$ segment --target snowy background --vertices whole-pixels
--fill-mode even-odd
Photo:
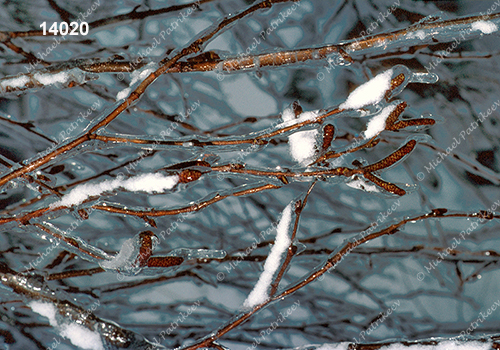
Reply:
[[[364,342],[458,336],[500,299],[498,223],[494,220],[481,224],[432,271],[425,270],[477,219],[449,218],[409,222],[394,235],[381,237],[352,251],[333,272],[264,310],[222,338],[221,344],[235,350],[245,349],[284,312],[299,305],[258,347],[263,350],[356,340]],[[436,84],[409,84],[398,97],[409,103],[404,115],[415,118],[430,114],[441,122],[418,134],[429,134],[433,139],[419,144],[402,164],[383,173],[383,179],[412,187],[410,193],[400,198],[353,188],[340,181],[318,181],[302,214],[297,238],[301,243],[281,286],[296,282],[326,259],[346,239],[354,237],[394,206],[383,226],[439,208],[464,213],[490,209],[500,199],[498,110],[463,139],[459,135],[499,100],[499,38],[494,34],[463,42],[432,71],[440,77]],[[178,222],[178,227],[156,247],[155,254],[164,255],[176,248],[225,250],[226,260],[187,264],[154,276],[123,277],[111,272],[46,282],[58,296],[87,309],[99,301],[95,314],[154,340],[188,309],[195,309],[160,343],[169,348],[182,346],[211,333],[237,313],[260,276],[275,233],[240,263],[238,259],[262,232],[278,221],[285,207],[308,190],[309,181],[293,181],[279,189],[220,201],[182,220],[177,215],[155,218],[157,228],[152,228],[142,219],[96,211],[71,234],[113,256],[126,240],[147,229],[157,234]],[[367,56],[354,56],[355,64],[326,69],[324,61],[218,76],[214,71],[163,75],[149,87],[140,102],[123,113],[106,128],[106,133],[157,136],[196,103],[200,104],[185,120],[192,128],[180,125],[170,137],[212,138],[227,135],[242,136],[271,127],[285,108],[298,99],[305,111],[334,107],[343,102],[354,88],[399,63],[421,73],[450,45],[446,42],[402,52],[375,50]],[[118,93],[129,86],[131,74],[103,73],[83,87],[64,89],[48,87],[20,95],[11,94],[0,97],[0,151],[3,158],[20,164],[48,148],[92,106],[100,106],[73,130],[63,135],[73,138],[84,130],[92,120],[113,109]],[[445,19],[485,12],[494,5],[494,1],[403,1],[383,22],[376,18],[394,5],[393,1],[337,1],[303,0],[281,25],[265,37],[251,54],[276,50],[312,47],[354,38],[378,21],[376,33],[403,28],[431,14]],[[166,166],[211,155],[220,157],[216,164],[246,163],[248,167],[302,169],[291,156],[286,136],[276,143],[246,154],[247,144],[240,148],[212,148],[182,147],[147,152],[133,145],[109,144],[104,148],[89,142],[90,152],[75,152],[40,171],[54,188],[94,177],[91,183],[115,179],[120,172],[128,174],[124,164],[142,158],[130,174],[153,173]],[[50,63],[91,58],[133,61],[153,44],[161,31],[170,27],[183,10],[140,19],[121,21],[91,30],[87,36],[69,37],[43,58]],[[177,208],[241,186],[266,183],[267,178],[210,174],[165,194],[117,191],[100,199],[132,208]],[[0,343],[6,349],[32,349],[48,347],[59,334],[46,318],[32,311],[20,296],[3,287],[0,291]],[[249,1],[210,1],[178,23],[178,27],[152,51],[146,62],[160,62],[167,54],[186,45],[223,16],[247,8]],[[37,227],[7,224],[0,227],[0,261],[20,273],[52,244]],[[285,2],[240,20],[205,47],[224,57],[244,53],[279,14],[293,5]],[[3,2],[0,13],[1,31],[25,31],[39,29],[42,22],[62,21],[48,1]],[[23,204],[40,195],[21,183],[8,187],[0,196],[1,217],[49,206],[59,199],[52,194],[25,208]],[[169,7],[162,1],[102,1],[86,20],[90,22],[128,13],[138,6],[138,11]],[[383,133],[384,140],[377,147],[345,158],[346,165],[361,157],[371,164],[391,153],[416,132]],[[99,265],[68,254],[56,267],[51,264],[63,249],[60,245],[34,271],[40,276],[66,271],[94,268]],[[25,73],[29,63],[20,55],[0,45],[1,77]],[[369,118],[333,118],[338,136],[362,134]],[[55,43],[52,37],[12,38],[12,43],[35,55]],[[494,311],[479,324],[472,335],[498,333],[500,311]],[[35,219],[68,230],[76,214],[69,211]],[[57,2],[73,19],[90,8],[94,2]],[[457,138],[463,141],[433,169],[426,171]],[[393,307],[394,312],[368,334],[371,324]],[[67,338],[56,349],[75,349]],[[204,133],[236,122],[240,124]],[[348,145],[341,139],[337,146]]]

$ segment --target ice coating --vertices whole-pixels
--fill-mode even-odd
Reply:
[[[380,350],[444,350],[484,350],[491,349],[491,343],[489,342],[470,341],[464,342],[447,340],[445,341],[441,341],[434,345],[425,345],[417,344],[409,346],[405,344],[392,344],[388,346],[381,347]]]
[[[56,316],[57,312],[56,306],[51,302],[33,301],[28,304],[34,312],[35,312],[49,319],[49,322],[51,326],[57,329],[61,336],[70,340],[72,344],[86,350],[104,350],[104,348],[100,334],[96,331],[93,331],[75,322],[69,322],[59,323]]]
[[[377,187],[377,186],[372,183],[368,181],[355,176],[350,181],[346,182],[346,185],[352,188],[368,192],[373,192],[378,193],[382,191]]]
[[[175,256],[182,257],[186,260],[197,259],[222,259],[226,256],[226,252],[223,250],[199,249],[179,248],[170,252],[167,256]]]
[[[137,236],[126,240],[123,244],[118,254],[110,260],[107,260],[100,263],[100,266],[106,269],[116,269],[128,267],[132,266],[136,260],[139,250],[139,242]]]

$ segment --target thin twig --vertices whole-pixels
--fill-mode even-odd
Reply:
[[[294,242],[299,225],[300,216],[307,202],[308,197],[312,191],[317,181],[314,181],[310,186],[302,202],[297,202],[295,210],[296,216],[292,233],[290,246],[288,248],[286,257],[274,281],[271,285],[270,296],[274,296],[279,286],[279,284],[292,259],[295,254],[297,249]]]
[[[401,220],[401,221],[377,232],[371,233],[362,238],[355,243],[349,242],[345,243],[334,256],[330,257],[322,266],[314,271],[297,283],[292,285],[279,294],[256,306],[251,310],[243,313],[210,335],[190,345],[180,348],[183,350],[193,350],[205,347],[207,346],[241,324],[245,322],[256,313],[270,304],[285,298],[311,283],[324,274],[342,260],[344,256],[360,245],[382,236],[396,233],[400,227],[410,222],[438,218],[465,217],[481,218],[486,217],[484,212],[470,213],[460,213],[446,214],[446,210],[440,209],[435,209],[429,213]],[[490,215],[486,219],[499,219],[500,215]]]
[[[117,107],[112,112],[86,132],[85,134],[64,145],[57,148],[53,151],[12,172],[6,174],[0,178],[0,187],[9,181],[29,172],[35,170],[61,155],[92,139],[91,135],[107,125],[117,117],[130,106],[136,102],[145,91],[147,87],[168,70],[173,65],[183,57],[200,52],[204,44],[206,44],[227,26],[240,19],[258,10],[272,7],[274,3],[286,2],[290,0],[265,0],[239,13],[224,19],[216,28],[193,42],[176,54],[171,58],[167,57],[160,61],[158,69],[145,78],[133,92]]]

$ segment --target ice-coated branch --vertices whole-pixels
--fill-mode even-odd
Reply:
[[[55,327],[61,336],[70,340],[72,344],[92,350],[111,349],[128,349],[132,348],[145,350],[153,344],[139,334],[121,327],[114,323],[101,319],[91,312],[69,300],[58,298],[56,293],[49,289],[47,285],[34,276],[27,274],[19,274],[3,263],[0,263],[0,280],[4,287],[24,298],[33,311],[47,318],[51,326]]]
[[[256,11],[271,7],[275,3],[286,2],[290,0],[265,0],[256,4],[241,12],[224,19],[221,23],[214,27],[209,29],[207,33],[195,40],[171,57],[166,57],[159,62],[159,68],[155,71],[150,73],[115,109],[104,118],[94,125],[83,135],[57,148],[45,155],[34,160],[20,168],[16,169],[5,174],[0,178],[0,186],[4,185],[9,181],[39,168],[55,158],[75,148],[91,139],[91,136],[111,122],[130,106],[134,104],[151,84],[160,76],[165,73],[168,69],[182,58],[186,56],[200,52],[204,46],[219,34],[228,26],[242,18],[246,17]]]
[[[281,264],[281,260],[283,255],[288,248],[291,242],[290,235],[290,226],[292,222],[292,207],[294,203],[293,201],[286,206],[281,215],[281,218],[276,229],[276,237],[275,242],[264,264],[264,269],[259,279],[243,304],[244,307],[251,308],[266,301],[269,297],[269,292],[274,275],[278,270]]]
[[[325,262],[295,282],[289,285],[286,289],[255,306],[250,310],[241,313],[209,335],[199,340],[192,344],[182,347],[181,350],[194,350],[206,347],[246,321],[258,312],[267,306],[288,297],[304,287],[320,278],[331,269],[335,268],[343,259],[344,257],[357,247],[363,244],[385,235],[389,235],[397,233],[399,228],[410,222],[425,220],[436,218],[479,218],[484,221],[487,220],[500,219],[500,215],[484,211],[480,211],[473,213],[447,213],[447,209],[434,209],[428,213],[407,218],[386,227],[378,231],[367,234],[359,239],[355,239],[347,240],[332,253]],[[351,346],[356,347],[361,345],[350,343],[343,343],[346,347]],[[377,349],[385,345],[381,343],[378,343]]]
[[[120,188],[134,192],[140,191],[150,193],[162,193],[173,188],[173,187],[179,183],[179,177],[176,175],[166,176],[159,173],[147,173],[124,179],[119,178],[112,180],[107,180],[94,184],[86,183],[73,188],[70,192],[66,194],[59,200],[51,204],[51,208],[62,207],[69,207],[79,205],[91,197],[99,196],[105,192],[112,192]]]

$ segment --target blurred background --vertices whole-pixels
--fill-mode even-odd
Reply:
[[[363,342],[457,336],[500,298],[498,223],[494,220],[481,224],[433,269],[428,269],[476,219],[450,218],[418,221],[404,225],[397,234],[379,238],[357,248],[333,271],[284,300],[265,309],[222,338],[221,344],[232,349],[244,349],[298,300],[301,305],[258,345],[263,349],[289,348],[357,339]],[[360,158],[372,163],[390,154],[415,133],[431,135],[432,139],[421,143],[402,164],[383,173],[383,178],[411,189],[402,198],[351,188],[341,181],[318,181],[302,214],[297,237],[302,244],[280,286],[298,281],[320,264],[347,238],[357,236],[397,202],[397,209],[385,219],[379,228],[441,207],[460,214],[490,209],[500,199],[498,110],[493,113],[462,139],[459,135],[498,101],[499,76],[498,37],[493,34],[462,42],[431,71],[440,77],[436,84],[409,84],[397,98],[409,103],[404,116],[416,118],[429,114],[442,120],[428,130],[384,132],[379,146],[344,158],[345,166]],[[86,309],[99,300],[95,314],[141,334],[152,341],[199,300],[200,305],[161,344],[170,348],[182,346],[211,333],[235,315],[258,279],[271,246],[265,243],[236,265],[231,265],[278,217],[288,203],[306,192],[311,182],[293,181],[279,189],[225,199],[183,219],[173,216],[155,218],[157,229],[134,217],[95,211],[71,234],[111,254],[119,251],[123,242],[147,228],[158,234],[178,221],[178,226],[154,251],[161,255],[177,248],[226,250],[226,260],[187,264],[154,276],[119,277],[112,272],[45,282],[52,291]],[[218,75],[215,71],[165,74],[152,84],[136,105],[126,110],[106,128],[106,133],[157,137],[197,102],[198,106],[170,136],[200,139],[247,135],[272,127],[285,107],[298,100],[305,111],[332,108],[343,102],[354,88],[399,63],[422,74],[450,44],[440,43],[388,51],[382,47],[365,55],[353,54],[354,64],[330,67],[323,61]],[[223,58],[245,53],[258,38],[260,43],[249,54],[322,46],[357,38],[375,22],[374,34],[405,28],[429,16],[444,19],[484,13],[494,5],[494,1],[334,1],[304,0],[271,32],[271,21],[282,17],[294,3],[278,4],[238,21],[205,47]],[[48,62],[60,63],[83,59],[133,61],[145,55],[145,62],[159,62],[171,52],[182,49],[225,16],[244,10],[252,1],[207,1],[186,17],[187,8],[136,19],[119,20],[91,29],[88,35],[68,37],[45,55],[54,42],[54,37],[28,37],[12,39],[14,44]],[[118,93],[130,85],[131,73],[99,73],[87,84],[70,89],[44,88],[17,96],[12,94],[0,96],[0,154],[13,163],[22,164],[47,148],[97,101],[101,106],[67,135],[70,139],[81,133],[93,120],[112,110]],[[91,178],[91,183],[113,178],[120,172],[130,175],[152,172],[179,162],[209,157],[218,164],[246,163],[248,167],[303,170],[290,156],[286,136],[247,155],[241,152],[248,148],[190,147],[152,150],[133,169],[124,165],[139,158],[145,150],[130,144],[89,144],[89,150],[78,150],[37,172],[48,178],[51,186],[66,186]],[[207,174],[192,184],[180,186],[171,193],[151,195],[121,191],[103,196],[100,200],[132,208],[178,208],[214,195],[268,182],[266,178]],[[32,312],[20,296],[5,288],[0,290],[0,344],[6,349],[44,349],[58,335],[45,318]],[[35,1],[6,1],[1,4],[0,27],[3,32],[38,30],[42,22],[60,22],[65,11],[67,20],[77,20],[80,13],[87,14],[95,2]],[[51,245],[47,237],[33,225],[6,224],[0,227],[0,261],[19,273]],[[3,218],[47,206],[58,198],[53,194],[34,201],[41,194],[20,182],[7,185],[0,197]],[[85,20],[89,23],[125,14],[172,6],[172,1],[100,1]],[[60,245],[33,272],[40,276],[98,266],[70,253],[54,264],[64,247]],[[332,118],[338,137],[331,147],[347,147],[347,139],[362,134],[368,118]],[[30,60],[0,44],[0,77],[27,73]],[[34,219],[67,230],[77,216],[74,210]],[[476,335],[497,333],[500,311],[492,312],[472,334]],[[430,166],[457,138],[462,142],[432,170]],[[368,334],[371,325],[396,304],[395,311]],[[63,341],[57,349],[74,349],[71,343]],[[172,33],[160,39],[159,33],[170,28]],[[162,42],[144,55],[156,40]]]

